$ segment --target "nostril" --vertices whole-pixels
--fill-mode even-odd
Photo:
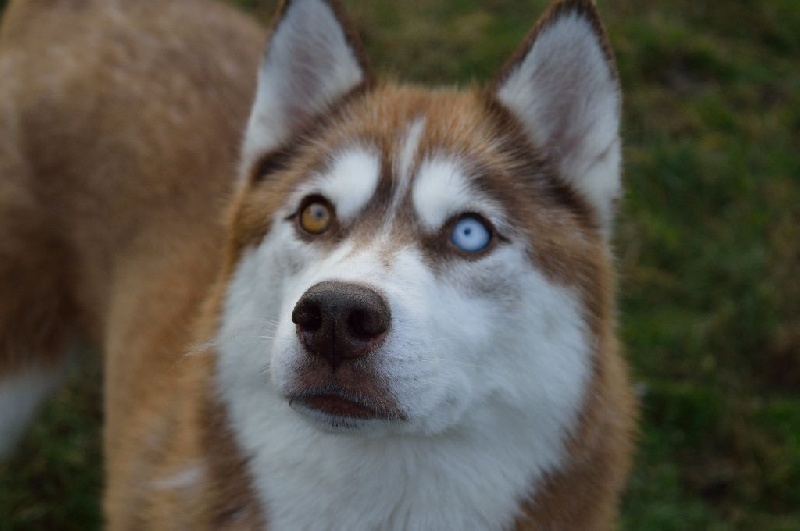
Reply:
[[[347,318],[347,327],[350,334],[356,338],[361,339],[371,339],[380,336],[386,332],[389,324],[387,316],[380,312],[360,309],[354,309]]]
[[[322,313],[319,305],[301,302],[296,305],[292,313],[292,322],[305,331],[310,332],[318,331],[322,325]]]

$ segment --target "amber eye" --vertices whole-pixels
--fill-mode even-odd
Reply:
[[[332,206],[322,198],[311,198],[305,205],[299,213],[298,223],[303,230],[313,235],[319,235],[326,231],[331,225],[333,221],[333,213]]]

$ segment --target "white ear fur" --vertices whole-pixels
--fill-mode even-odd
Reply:
[[[363,64],[353,47],[346,30],[329,2],[321,0],[294,0],[287,3],[273,33],[258,76],[258,88],[245,135],[243,150],[243,165],[247,169],[259,155],[277,148],[286,142],[314,118],[325,112],[328,106],[364,81],[366,77]]]
[[[540,150],[554,163],[562,178],[595,209],[602,228],[606,235],[610,234],[616,200],[619,196],[621,187],[620,170],[621,161],[619,131],[621,97],[614,64],[605,47],[606,39],[593,4],[585,0],[565,0],[556,5],[527,44],[528,49],[497,86],[496,97],[520,122],[535,147]]]

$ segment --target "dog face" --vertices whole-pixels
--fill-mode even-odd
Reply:
[[[218,374],[221,393],[244,432],[267,432],[275,418],[292,418],[321,431],[381,437],[398,435],[426,437],[488,426],[499,418],[536,427],[555,457],[559,441],[575,423],[590,375],[599,322],[609,318],[611,282],[607,242],[612,204],[619,186],[618,95],[614,69],[590,2],[562,2],[544,19],[488,91],[461,92],[372,85],[351,33],[336,8],[319,0],[298,0],[284,6],[260,75],[260,85],[245,141],[242,185],[232,220],[231,264],[221,316]]]

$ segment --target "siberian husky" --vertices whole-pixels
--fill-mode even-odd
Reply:
[[[375,82],[354,31],[336,1],[292,0],[281,5],[264,57],[260,29],[226,7],[193,0],[114,2],[107,0],[16,0],[7,10],[0,37],[0,450],[6,454],[41,400],[54,387],[75,344],[89,340],[105,354],[106,519],[109,529],[430,530],[611,529],[630,462],[635,407],[615,335],[614,273],[610,244],[615,204],[620,194],[620,90],[611,50],[592,0],[559,0],[543,16],[496,78],[482,90],[431,89]]]

